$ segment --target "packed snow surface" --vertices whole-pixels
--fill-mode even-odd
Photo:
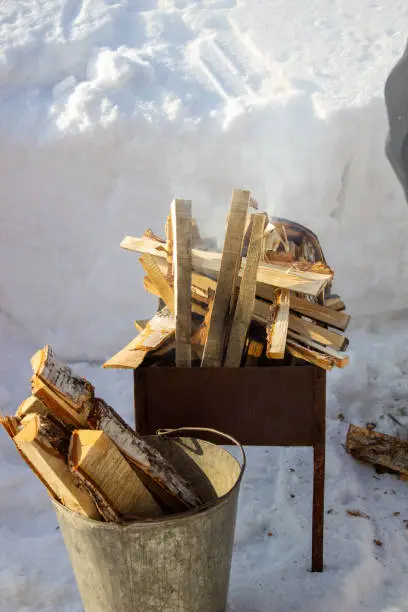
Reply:
[[[310,449],[248,449],[248,470],[242,485],[229,604],[231,612],[339,611],[408,612],[407,484],[354,462],[342,448],[348,423],[377,422],[379,430],[405,436],[408,423],[408,247],[408,208],[384,154],[386,120],[383,96],[384,80],[405,46],[408,4],[400,0],[308,0],[117,0],[2,0],[0,7],[0,340],[0,405],[10,414],[29,393],[29,356],[46,342],[96,384],[97,392],[132,422],[131,374],[101,370],[99,364],[133,337],[133,320],[151,315],[156,304],[142,289],[142,273],[134,254],[119,249],[124,234],[140,235],[148,226],[160,234],[172,197],[190,198],[202,232],[222,240],[230,193],[235,186],[248,188],[264,210],[304,223],[319,235],[327,260],[336,271],[335,286],[353,317],[349,368],[329,373],[326,494],[325,573],[310,574],[312,457]],[[23,464],[4,432],[0,432],[0,610],[6,612],[79,612],[82,607],[55,518],[45,491]],[[348,517],[346,509],[358,509],[370,519]]]

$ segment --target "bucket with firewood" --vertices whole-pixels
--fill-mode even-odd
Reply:
[[[126,522],[117,523],[96,521],[76,513],[54,500],[54,505],[86,612],[202,612],[222,612],[226,609],[239,487],[245,464],[243,448],[230,437],[214,431],[228,444],[238,444],[242,459],[240,464],[226,449],[201,439],[206,431],[185,429],[172,431],[181,437],[156,436],[148,438],[148,443],[157,449],[193,487],[205,502],[196,508],[170,515],[163,515],[148,519],[133,519],[128,516]],[[201,438],[183,437],[193,433]]]

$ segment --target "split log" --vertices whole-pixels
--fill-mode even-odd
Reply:
[[[75,427],[84,427],[87,423],[86,417],[90,407],[88,402],[86,410],[79,411],[73,408],[71,404],[63,397],[55,391],[39,378],[34,375],[31,379],[32,393],[35,397],[40,399],[50,412],[54,414],[58,419],[69,425],[73,425]]]
[[[46,416],[51,412],[44,403],[39,398],[32,395],[21,403],[16,412],[16,417],[22,419],[29,414],[38,414]]]
[[[103,368],[123,368],[134,369],[140,366],[147,355],[152,351],[158,348],[173,336],[175,332],[175,319],[166,307],[157,312],[140,334],[121,350],[103,364]]]
[[[0,425],[2,425],[5,430],[10,437],[13,438],[18,432],[20,428],[20,419],[16,417],[10,416],[3,416],[5,417],[0,417]]]
[[[113,409],[101,400],[96,399],[88,419],[89,426],[96,430],[103,430],[118,447],[128,460],[137,467],[139,477],[141,472],[145,473],[148,479],[143,481],[152,493],[159,495],[161,501],[170,506],[175,512],[199,506],[203,502],[189,483],[181,476],[175,470],[161,454],[133,431]]]
[[[275,298],[274,302],[271,306],[266,330],[267,332],[266,357],[269,359],[284,359],[287,337],[289,318],[289,311],[290,299],[288,290],[275,289]]]
[[[314,296],[318,296],[333,277],[333,272],[328,270],[327,266],[318,264],[313,265],[306,262],[295,262],[294,264],[282,263],[260,263],[257,272],[257,283],[262,283]],[[214,252],[192,249],[192,262],[193,270],[201,274],[218,275],[220,271],[222,254]],[[121,248],[142,253],[147,253],[166,260],[166,253],[162,243],[142,237],[138,238],[128,236],[121,242]],[[245,257],[238,275],[242,276],[245,265]]]
[[[80,473],[86,482],[91,482],[94,487],[100,491],[102,497],[109,502],[114,511],[125,519],[129,514],[139,518],[158,516],[164,514],[160,507],[138,477],[135,472],[112,441],[103,431],[87,430],[77,430],[72,435],[69,450],[69,464],[71,471]]]
[[[191,283],[192,261],[192,231],[191,200],[174,199],[171,205],[172,226],[173,234],[173,259],[174,293],[176,328],[175,332],[176,340],[176,367],[191,367]]]
[[[151,282],[156,287],[156,295],[161,298],[171,314],[175,314],[175,307],[174,290],[167,279],[156,264],[154,259],[149,253],[141,256],[139,260]]]
[[[204,350],[202,362],[202,367],[219,367],[222,363],[227,320],[229,315],[231,297],[234,293],[237,282],[237,271],[240,267],[243,236],[250,195],[248,191],[234,190],[231,202],[222,256],[220,261],[218,279],[207,340]]]
[[[326,355],[302,345],[288,337],[286,347],[288,352],[294,357],[301,359],[319,367],[325,370],[329,370],[333,369],[334,364],[332,359]]]
[[[374,431],[371,429],[356,426],[352,424],[349,427],[346,439],[346,450],[356,459],[373,464],[377,466],[381,466],[406,476],[408,475],[408,442],[389,435]]]
[[[79,411],[89,401],[94,397],[94,389],[92,385],[84,379],[74,375],[70,367],[58,359],[51,347],[48,345],[38,351],[31,359],[31,363],[34,375],[43,381],[57,393],[62,395],[67,398],[70,404]]]
[[[53,497],[68,508],[85,516],[98,520],[100,516],[96,506],[89,493],[76,485],[66,462],[66,454],[68,441],[63,433],[59,432],[55,425],[47,422],[46,418],[38,415],[32,415],[16,436],[14,436],[14,441],[20,453],[46,487]]]
[[[346,367],[349,363],[349,356],[344,353],[345,352],[338,351],[330,347],[324,346],[313,341],[295,332],[288,330],[288,337],[293,340],[312,349],[322,353],[330,357],[336,367],[342,368]]]
[[[265,221],[265,215],[261,214],[254,214],[252,222],[252,229],[244,271],[240,285],[238,297],[231,329],[225,361],[225,367],[239,367],[241,362],[246,339],[254,310],[256,286],[256,274],[262,251],[262,244]]]

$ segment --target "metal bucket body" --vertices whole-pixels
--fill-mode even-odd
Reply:
[[[72,512],[57,502],[53,502],[86,612],[223,612],[226,608],[238,496],[240,481],[244,469],[232,455],[221,447],[195,438],[175,438],[153,437],[149,439],[204,496],[213,500],[198,510],[124,525],[99,522]]]

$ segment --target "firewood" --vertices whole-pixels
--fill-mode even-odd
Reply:
[[[206,313],[204,317],[202,324],[196,330],[192,337],[192,345],[198,345],[204,347],[207,341],[209,327],[213,309],[215,293],[210,288],[209,293],[209,302]]]
[[[308,362],[321,368],[327,370],[333,369],[334,365],[333,360],[328,356],[300,344],[294,340],[288,337],[286,347],[288,352],[293,356]]]
[[[295,332],[306,338],[323,345],[339,350],[345,350],[348,345],[348,339],[344,336],[336,332],[327,329],[312,322],[296,316],[290,312],[288,326],[290,330]],[[267,325],[270,306],[269,302],[265,302],[261,300],[256,300],[254,312],[254,319],[263,325]]]
[[[288,330],[288,337],[305,346],[322,353],[326,355],[331,358],[333,362],[336,367],[342,368],[346,367],[349,363],[349,356],[344,353],[344,352],[336,350],[330,347],[324,346],[313,341],[295,332]]]
[[[163,456],[146,441],[135,433],[115,411],[103,401],[98,399],[94,403],[88,422],[91,428],[97,430],[103,430],[114,442],[129,461],[136,466],[138,470],[145,473],[150,481],[144,481],[151,491],[150,480],[157,485],[160,494],[160,498],[171,504],[174,510],[181,510],[199,506],[202,502],[200,497],[186,480],[178,474]],[[156,493],[156,489],[152,492]]]
[[[140,366],[148,353],[158,348],[173,336],[175,331],[175,319],[166,307],[155,314],[141,333],[122,349],[106,362],[103,365],[104,368],[123,368],[134,369]]]
[[[288,290],[275,289],[275,301],[271,306],[267,326],[267,334],[266,357],[269,359],[284,359],[289,319],[289,309],[290,299]]]
[[[14,441],[20,453],[46,487],[53,497],[70,509],[85,516],[98,520],[100,516],[93,500],[88,492],[78,487],[75,482],[68,467],[66,454],[68,446],[68,442],[63,432],[59,432],[55,425],[47,422],[46,418],[38,415],[29,415],[31,416],[16,436],[14,436]]]
[[[256,280],[256,274],[260,259],[262,250],[262,244],[265,221],[265,215],[261,214],[253,215],[252,231],[244,271],[240,285],[238,297],[231,329],[225,361],[225,367],[239,367],[241,361],[247,335],[253,312],[255,302]]]
[[[341,331],[345,331],[350,321],[350,316],[341,312],[336,311],[332,308],[315,303],[309,301],[295,296],[291,296],[291,301],[290,308],[294,311],[320,322],[324,323]]]
[[[72,434],[69,452],[69,464],[71,471],[80,472],[84,479],[91,482],[101,493],[103,498],[107,499],[118,514],[123,516],[130,515],[141,517],[152,517],[162,515],[163,511],[143,484],[127,461],[114,443],[103,431],[87,430],[77,430]]]
[[[385,434],[351,424],[349,427],[346,439],[346,450],[356,459],[373,464],[376,466],[381,466],[404,475],[408,475],[408,442],[390,435]]]
[[[73,408],[71,403],[68,403],[67,399],[55,391],[38,377],[34,375],[31,379],[32,389],[32,393],[35,397],[40,399],[46,406],[48,410],[54,414],[57,418],[66,423],[78,427],[86,426],[87,423],[86,416],[89,409],[88,403],[85,413],[84,411],[79,412],[77,409]]]
[[[50,411],[44,403],[39,398],[32,395],[23,401],[18,408],[15,416],[22,419],[29,414],[33,413],[40,414],[44,416],[48,415]]]
[[[5,430],[10,437],[13,438],[18,433],[20,426],[20,419],[16,417],[10,416],[3,416],[5,417],[0,417],[0,425],[2,425]]]
[[[181,367],[191,367],[191,302],[192,242],[191,200],[174,199],[171,205],[172,226],[173,234],[173,265],[176,327],[175,333],[176,339],[176,366]]]
[[[234,190],[232,197],[227,225],[223,252],[219,268],[218,280],[215,293],[214,303],[207,340],[204,350],[202,362],[203,367],[218,367],[222,364],[227,318],[229,313],[231,298],[234,292],[237,280],[237,271],[240,267],[243,236],[250,195],[248,191]]]
[[[296,264],[280,263],[272,264],[260,263],[257,272],[257,282],[271,285],[314,296],[318,296],[333,277],[333,272],[323,265],[305,262]],[[221,264],[222,254],[214,252],[192,249],[192,265],[195,272],[210,275],[219,275]],[[166,260],[166,251],[162,243],[144,237],[136,238],[128,236],[121,242],[121,248],[142,253],[147,253]],[[244,258],[238,275],[242,276],[245,263]]]
[[[73,374],[71,368],[59,360],[56,356],[51,347],[48,345],[38,351],[31,359],[31,363],[34,375],[43,381],[57,393],[69,398],[70,404],[78,410],[82,408],[87,402],[93,398],[94,387],[88,381]]]
[[[339,311],[340,311],[345,309],[345,305],[342,299],[337,295],[330,295],[324,298],[324,306],[325,306],[334,310]]]
[[[173,235],[172,218],[171,211],[166,220],[165,228],[166,240],[166,247],[167,255],[166,257],[168,266],[166,272],[166,277],[169,282],[173,285]]]
[[[164,302],[171,314],[175,314],[175,307],[174,290],[155,262],[154,258],[149,253],[141,256],[139,260],[151,282],[155,287],[157,291],[156,295],[158,295]]]

